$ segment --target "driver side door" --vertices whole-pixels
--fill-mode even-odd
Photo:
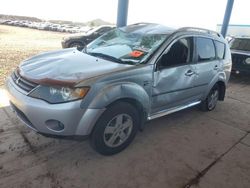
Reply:
[[[192,89],[194,85],[195,77],[195,67],[192,65],[194,61],[194,41],[193,37],[183,37],[175,40],[169,45],[165,51],[158,60],[156,64],[156,69],[154,73],[154,78],[152,92],[152,109],[151,114],[156,113],[170,108],[177,107],[184,105],[196,100],[196,96],[193,95]]]

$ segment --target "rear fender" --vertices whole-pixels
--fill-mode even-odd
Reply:
[[[219,72],[221,73],[217,73],[219,74],[213,78],[209,84],[206,91],[205,92],[204,97],[203,95],[203,100],[205,100],[208,95],[210,91],[216,83],[220,83],[218,82],[225,84],[223,85],[226,86],[226,84],[227,78],[225,73],[223,72]],[[224,100],[225,92],[225,88],[226,87],[222,88],[219,89],[223,89],[220,92],[219,100]]]

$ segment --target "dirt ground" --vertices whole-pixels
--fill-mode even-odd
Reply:
[[[0,25],[0,85],[3,85],[4,77],[9,74],[20,62],[26,59],[31,56],[42,52],[61,48],[61,41],[62,37],[66,35],[62,33],[45,31],[41,31],[33,29],[24,28],[11,26]]]
[[[132,144],[125,150],[117,155],[106,157],[99,155],[91,149],[87,141],[62,140],[43,137],[26,128],[11,111],[7,103],[0,99],[0,188],[31,188],[35,187],[48,188],[148,188],[159,188],[250,188],[250,182],[250,77],[232,76],[224,102],[220,102],[214,111],[206,113],[200,111],[197,107],[178,112],[147,123],[145,130],[138,133]],[[29,56],[41,51],[60,48],[60,42],[62,34],[19,28],[0,26],[0,58],[1,84],[7,72],[12,69],[22,60]]]

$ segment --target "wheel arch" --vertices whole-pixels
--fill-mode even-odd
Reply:
[[[218,80],[219,81],[215,82],[211,85],[210,86],[207,91],[205,96],[207,97],[207,96],[213,87],[214,88],[217,84],[219,91],[219,96],[218,100],[220,101],[224,101],[226,89],[226,85],[224,81]]]
[[[225,97],[226,87],[225,82],[221,81],[218,81],[216,84],[218,85],[219,91],[219,100],[222,101],[223,101]]]
[[[98,95],[94,98],[93,98],[91,104],[90,102],[89,108],[107,108],[112,105],[119,102],[126,102],[130,104],[136,108],[139,113],[140,116],[142,121],[141,124],[143,124],[147,118],[150,108],[150,100],[149,96],[145,90],[140,85],[133,83],[123,83],[121,84],[117,84],[105,87],[102,91],[100,91]]]
[[[203,96],[202,100],[205,100],[207,96],[211,90],[215,85],[218,85],[219,89],[219,97],[218,99],[219,101],[223,101],[225,97],[226,88],[227,80],[226,74],[223,72],[218,73],[213,79],[212,79],[208,85],[207,89],[204,95]]]
[[[110,107],[111,106],[120,102],[124,102],[128,103],[134,107],[135,107],[138,112],[138,113],[140,117],[140,127],[139,125],[140,130],[143,130],[143,126],[145,122],[147,119],[147,111],[143,106],[140,101],[137,100],[133,98],[121,98],[114,101],[107,106],[106,108]]]
[[[129,102],[133,101],[137,101],[137,103],[140,103],[144,109],[148,112],[148,111],[150,107],[150,100],[149,96],[145,90],[139,85],[135,83],[131,83],[128,82],[124,83],[120,83],[108,85],[100,91],[95,91],[99,93],[93,98],[92,99],[90,105],[89,103],[89,108],[104,108],[116,101],[121,100],[125,100]]]

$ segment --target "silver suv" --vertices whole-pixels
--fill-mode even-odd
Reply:
[[[199,104],[202,110],[209,111],[215,108],[218,100],[224,100],[225,92],[231,69],[231,55],[227,42],[220,34],[207,30],[196,28],[183,28],[176,30],[158,24],[140,23],[121,28],[116,28],[93,41],[81,51],[73,48],[44,53],[23,61],[7,80],[6,85],[9,95],[11,105],[18,116],[27,126],[36,131],[45,135],[64,136],[89,136],[93,148],[101,154],[110,155],[120,152],[128,146],[134,138],[138,130],[143,128],[144,122]]]

